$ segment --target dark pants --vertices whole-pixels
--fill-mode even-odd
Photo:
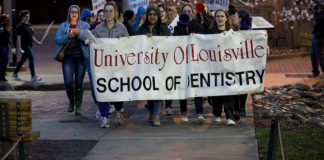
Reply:
[[[27,47],[23,47],[21,48],[25,51],[24,52],[22,55],[21,59],[17,65],[16,69],[15,69],[14,73],[17,74],[26,60],[28,59],[29,61],[29,67],[31,75],[32,76],[36,75],[35,74],[34,63],[34,56],[32,51],[32,47],[30,46],[25,46]]]
[[[245,111],[246,100],[247,98],[247,94],[241,94],[243,95],[239,95],[235,96],[235,115],[239,115],[240,111],[240,110]]]
[[[226,115],[226,119],[229,119],[234,120],[234,112],[235,96],[214,96],[216,97],[212,97],[213,114],[218,117],[221,117],[222,109],[223,104],[224,106],[225,113]]]
[[[6,71],[9,60],[8,54],[9,54],[8,46],[4,46],[0,45],[0,79],[4,79],[6,74]]]
[[[319,33],[314,33],[312,43],[312,50],[311,55],[312,69],[313,69],[312,71],[314,75],[319,75],[320,73],[319,68],[318,70],[319,64],[323,73],[324,71],[324,57],[322,49],[323,45],[323,43],[319,37]]]
[[[62,62],[62,67],[64,80],[64,84],[66,89],[71,88],[83,88],[83,82],[85,74],[87,68],[87,64],[88,60],[83,58],[73,58],[65,57]],[[75,77],[75,85],[73,85],[74,75]]]
[[[201,97],[195,97],[195,102],[196,114],[203,114],[203,98]],[[187,99],[182,99],[184,100],[180,100],[180,107],[181,113],[183,113],[187,112]],[[166,108],[171,107],[172,101],[173,100],[166,100],[165,102]]]

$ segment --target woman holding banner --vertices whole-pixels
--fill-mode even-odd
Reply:
[[[114,2],[108,2],[104,7],[104,11],[105,21],[97,26],[93,31],[94,36],[98,38],[114,38],[125,37],[129,36],[128,32],[125,26],[117,20],[117,8]],[[109,126],[108,116],[109,114],[109,103],[100,103],[100,108],[101,116],[103,117],[101,127],[104,128],[108,128]],[[123,107],[123,102],[117,102],[115,103],[114,103],[116,111],[116,116],[118,125],[123,123],[123,116],[121,112],[121,110]]]
[[[214,96],[216,97],[212,97],[212,102],[214,118],[213,121],[218,123],[222,120],[220,119],[222,111],[222,107],[224,104],[224,108],[226,116],[226,125],[230,126],[234,126],[235,125],[234,118],[234,108],[235,96]],[[229,20],[229,15],[226,10],[222,9],[217,9],[214,16],[216,24],[210,29],[211,33],[215,33],[217,34],[222,33],[231,29],[232,29],[232,25],[230,19]]]
[[[251,30],[252,26],[252,19],[249,15],[249,13],[245,10],[241,10],[237,12],[236,13],[235,17],[238,19],[236,19],[237,25],[237,30]],[[246,101],[247,97],[247,94],[241,94],[243,95],[239,95],[235,96],[236,100],[235,98],[235,120],[239,120],[240,118],[240,116],[244,116],[246,115],[245,108]]]
[[[137,29],[136,34],[137,35],[147,35],[148,37],[155,36],[170,36],[170,33],[167,27],[162,22],[161,15],[159,9],[153,6],[152,6],[147,9],[146,15],[146,19],[144,23],[141,27]],[[161,100],[149,100],[148,103],[149,104],[150,116],[149,120],[152,121],[153,126],[160,126],[160,118],[159,118],[162,105],[163,101]]]
[[[177,25],[174,29],[174,36],[181,35],[188,35],[192,33],[203,33],[204,31],[203,26],[192,18],[193,16],[193,9],[191,5],[190,4],[186,4],[182,7],[181,11],[181,15],[179,17],[179,21]],[[196,113],[198,118],[199,124],[203,123],[205,119],[203,116],[203,98],[201,97],[195,97],[195,101]],[[188,122],[187,109],[187,101],[185,98],[184,100],[180,100],[181,118],[183,122]]]
[[[88,59],[89,59],[89,46],[85,44],[84,39],[84,31],[90,28],[89,24],[84,22],[80,20],[80,10],[79,6],[75,5],[71,5],[68,10],[67,21],[62,23],[59,28],[56,35],[55,40],[56,44],[60,47],[56,51],[55,58],[62,48],[66,45],[67,46],[64,52],[64,58],[62,62],[62,66],[64,81],[66,92],[70,102],[68,108],[68,112],[74,112],[74,104],[75,106],[75,115],[81,115],[81,106],[83,95],[83,80],[86,72]],[[73,84],[73,79],[76,81]]]

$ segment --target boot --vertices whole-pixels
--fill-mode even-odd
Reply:
[[[73,112],[74,110],[75,101],[73,100],[75,100],[74,97],[74,89],[73,88],[70,88],[66,89],[66,91],[67,95],[69,99],[68,113],[69,112]]]
[[[117,123],[120,125],[124,123],[124,119],[123,114],[119,111],[117,111],[116,114]]]
[[[81,115],[81,107],[83,95],[83,88],[78,88],[77,90],[76,88],[75,99],[75,115]]]
[[[160,126],[161,124],[160,125],[160,120],[159,115],[155,114],[154,113],[152,119],[153,117],[153,126]]]

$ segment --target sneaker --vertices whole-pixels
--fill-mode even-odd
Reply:
[[[121,108],[120,111],[122,113],[124,113],[124,108]]]
[[[98,121],[101,117],[101,114],[99,110],[98,109],[95,115],[96,119],[98,119]]]
[[[226,120],[226,125],[229,126],[235,126],[235,122],[233,120],[229,119]]]
[[[220,123],[221,122],[221,118],[218,116],[214,116],[213,121],[214,122]]]
[[[198,114],[198,115],[197,119],[199,124],[203,124],[205,120],[205,119],[202,114]]]
[[[114,105],[109,105],[109,113],[114,113],[115,111]]]
[[[189,120],[187,114],[188,113],[183,113],[181,116],[182,123],[183,122],[188,122]]]
[[[41,77],[40,79],[39,77],[35,75],[33,76],[32,76],[31,80],[32,82],[37,81],[41,81]]]
[[[116,113],[116,120],[118,124],[123,124],[124,118],[122,113],[118,111]]]
[[[104,117],[100,126],[102,128],[109,128],[109,120],[105,117]]]
[[[172,114],[172,108],[166,108],[166,115],[168,116],[172,116],[173,112]]]
[[[13,73],[11,77],[15,80],[18,81],[20,81],[21,80],[18,75],[18,74]]]

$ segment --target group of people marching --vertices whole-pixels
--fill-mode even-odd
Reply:
[[[205,34],[213,34],[226,33],[229,29],[238,30],[247,30],[251,29],[252,20],[247,11],[241,10],[237,12],[233,6],[230,6],[229,11],[223,9],[219,9],[212,13],[204,3],[200,3],[194,7],[189,4],[182,5],[180,13],[179,21],[173,30],[173,35],[168,27],[177,15],[177,9],[174,7],[167,8],[165,4],[152,5],[147,8],[139,7],[135,17],[133,10],[127,10],[123,14],[113,1],[106,3],[103,9],[98,11],[97,16],[94,21],[91,21],[92,15],[90,9],[83,9],[82,14],[78,5],[71,5],[68,10],[66,22],[61,23],[56,35],[55,41],[58,46],[55,57],[59,55],[60,51],[64,48],[64,58],[62,61],[62,69],[66,93],[69,100],[68,112],[74,112],[77,116],[82,114],[81,109],[83,94],[83,80],[87,71],[91,82],[91,92],[98,109],[96,115],[101,121],[100,127],[105,128],[109,128],[109,115],[111,108],[116,111],[117,124],[121,124],[124,122],[123,113],[123,102],[98,102],[95,97],[93,84],[91,79],[90,58],[89,54],[90,50],[84,35],[86,30],[90,30],[96,38],[113,38],[126,37],[136,35],[145,35],[149,37],[156,36],[171,36],[188,35],[192,33]],[[29,23],[30,15],[30,11],[24,10],[20,12],[21,23],[18,26],[17,30],[18,38],[17,51],[23,53],[21,60],[18,65],[12,76],[16,80],[20,80],[18,73],[21,67],[28,57],[32,81],[40,81],[41,79],[36,76],[34,69],[32,46],[33,41],[40,45],[43,43],[36,39],[33,35],[34,30]],[[235,125],[235,120],[239,120],[241,115],[245,115],[245,102],[248,95],[239,95],[235,96],[225,96],[209,97],[208,102],[213,106],[214,122],[221,122],[222,105],[226,115],[226,124],[230,126]],[[1,58],[0,75],[0,81],[6,81],[5,72],[8,61],[8,44],[12,45],[8,28],[9,17],[1,14],[0,19],[0,30],[1,38],[0,43],[1,57],[7,58]],[[146,105],[149,111],[149,121],[155,126],[160,126],[160,114],[163,103],[163,100],[149,100]],[[205,120],[203,109],[203,97],[195,97],[194,99],[198,123],[203,124]],[[188,123],[187,103],[187,99],[180,100],[181,120]],[[172,115],[172,100],[165,100],[166,115]]]
[[[149,6],[146,10],[142,7],[139,7],[135,18],[134,12],[130,10],[126,11],[123,18],[120,17],[120,12],[114,2],[105,3],[104,10],[99,10],[97,14],[98,16],[96,22],[85,21],[84,11],[80,15],[80,8],[76,5],[71,5],[68,11],[67,21],[61,24],[56,35],[55,41],[59,47],[56,52],[56,56],[65,45],[65,56],[62,62],[62,66],[65,86],[67,95],[70,102],[68,108],[68,112],[75,112],[75,115],[81,115],[81,106],[83,94],[83,80],[87,70],[92,84],[90,64],[89,61],[89,45],[85,43],[84,36],[84,31],[90,29],[96,38],[114,38],[125,37],[133,35],[145,35],[149,37],[156,36],[172,36],[168,26],[173,20],[177,14],[176,8],[168,8],[163,4]],[[184,35],[188,35],[192,33],[207,34],[223,33],[231,29],[236,30],[247,30],[251,29],[252,20],[247,11],[241,10],[237,12],[234,7],[230,6],[229,12],[223,9],[219,9],[212,13],[205,4],[201,3],[194,8],[189,4],[185,4],[181,9],[180,20],[174,28],[173,36]],[[209,97],[209,103],[213,106],[214,122],[221,122],[222,105],[224,107],[226,118],[226,124],[230,126],[235,125],[235,120],[239,120],[241,115],[245,115],[245,102],[248,95],[240,95],[236,96],[225,96]],[[101,120],[100,128],[109,128],[109,118],[110,108],[114,107],[118,124],[123,124],[123,102],[97,102],[94,93],[94,89],[91,85],[92,96],[98,107],[97,115]],[[155,126],[160,126],[160,114],[163,103],[163,100],[149,100],[146,105],[149,111],[149,121]],[[203,97],[195,97],[194,99],[198,123],[203,124],[205,120],[203,113]],[[180,100],[181,120],[188,123],[187,104],[187,99]],[[172,100],[165,100],[166,115],[172,115]],[[122,23],[121,19],[125,20]]]

